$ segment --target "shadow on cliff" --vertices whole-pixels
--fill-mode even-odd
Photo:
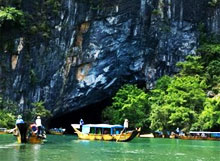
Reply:
[[[102,101],[94,104],[92,104],[81,109],[74,111],[71,112],[58,117],[52,118],[49,122],[49,128],[57,128],[61,127],[66,129],[66,133],[71,134],[75,133],[71,126],[71,124],[78,124],[81,118],[83,119],[85,124],[94,123],[102,123],[101,116],[102,110],[107,106],[111,105],[112,102],[111,99],[106,99]]]

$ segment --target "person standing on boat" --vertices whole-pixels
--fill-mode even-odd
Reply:
[[[83,119],[80,119],[80,125],[81,127],[84,123]]]
[[[38,130],[37,133],[38,136],[40,136],[42,131],[42,125],[40,116],[37,116],[37,118],[35,122]]]
[[[80,120],[80,131],[82,129],[82,125],[84,125],[84,122],[82,118]]]
[[[125,119],[124,122],[124,129],[125,131],[128,127],[128,123],[129,123],[128,119]]]
[[[176,132],[177,135],[179,135],[180,131],[179,127],[177,127]]]
[[[23,124],[24,122],[21,115],[18,115],[16,122],[16,126],[18,124]]]
[[[18,115],[16,122],[15,128],[13,129],[12,130],[13,133],[16,137],[19,133],[18,126],[18,124],[24,124],[24,122],[21,115]]]

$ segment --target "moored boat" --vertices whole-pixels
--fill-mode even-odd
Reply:
[[[149,133],[151,134],[143,134],[138,137],[142,138],[154,138],[154,137],[153,133]]]
[[[66,129],[60,128],[53,128],[49,130],[49,133],[55,135],[63,135]]]
[[[0,128],[0,134],[7,134],[7,129],[5,128]]]
[[[178,137],[181,139],[186,140],[209,140],[220,141],[220,132],[216,132],[200,131],[191,131],[190,130],[189,135],[185,136],[183,135]]]
[[[71,125],[75,131],[75,132],[78,136],[79,139],[86,140],[98,140],[111,141],[115,141],[124,142],[132,140],[140,131],[136,130],[130,131],[126,131],[124,127],[120,125],[99,124],[90,124],[82,125],[82,131],[78,130],[80,127],[80,125],[78,124],[71,124]]]

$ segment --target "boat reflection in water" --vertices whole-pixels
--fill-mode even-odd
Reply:
[[[75,131],[75,132],[78,136],[79,139],[86,140],[96,140],[113,141],[124,142],[129,141],[136,137],[136,135],[141,131],[139,130],[126,131],[126,127],[125,129],[122,125],[118,125],[100,124],[88,124],[82,125],[82,131],[78,130],[79,128],[80,130],[80,125],[78,124],[71,124],[71,125]]]

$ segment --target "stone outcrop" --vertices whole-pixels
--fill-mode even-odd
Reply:
[[[61,0],[60,4],[55,15],[53,11],[47,10],[45,19],[49,34],[45,33],[39,34],[33,26],[29,28],[37,34],[30,35],[26,33],[21,33],[15,40],[15,48],[13,53],[8,53],[8,51],[4,51],[1,57],[0,72],[1,81],[0,90],[7,97],[18,102],[20,108],[27,108],[33,102],[44,101],[47,108],[51,110],[54,114],[61,114],[84,107],[92,103],[98,102],[112,96],[117,89],[124,83],[136,83],[145,82],[147,88],[152,88],[155,81],[164,74],[174,74],[177,70],[175,64],[179,61],[183,61],[187,55],[194,55],[197,47],[199,34],[198,29],[198,25],[203,23],[210,32],[219,32],[219,9],[209,7],[208,0],[96,0]],[[35,19],[34,16],[39,14],[42,10],[43,1],[34,1],[22,0],[21,8]],[[41,7],[38,11],[36,6]]]

